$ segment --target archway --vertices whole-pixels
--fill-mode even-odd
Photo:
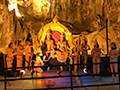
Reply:
[[[70,47],[73,47],[72,42],[72,38],[71,33],[68,28],[63,25],[64,24],[59,23],[56,17],[53,19],[53,21],[48,24],[47,24],[41,28],[38,34],[38,39],[40,40],[40,44],[41,46],[43,41],[44,42],[46,35],[46,33],[49,29],[50,27],[52,32],[52,37],[55,41],[57,43],[60,38],[61,33],[64,32],[66,36],[66,40],[67,40]]]
[[[44,42],[47,32],[49,29],[50,27],[52,32],[52,37],[55,41],[57,43],[60,38],[61,33],[64,32],[66,37],[65,37],[68,42],[68,43],[70,47],[68,47],[68,50],[70,50],[70,56],[72,53],[72,48],[75,46],[72,44],[73,40],[72,42],[73,38],[72,40],[72,35],[68,28],[63,25],[64,24],[59,23],[56,17],[55,17],[52,22],[51,22],[48,24],[47,24],[41,28],[38,34],[38,38],[40,42],[40,44],[41,46],[43,41]],[[69,57],[70,61],[70,64],[72,64],[72,59],[73,58]]]

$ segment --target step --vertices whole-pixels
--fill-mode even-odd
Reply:
[[[94,77],[92,76],[83,76],[78,78],[81,80],[86,79],[90,79]]]
[[[80,72],[82,73],[78,73],[78,75],[86,75],[88,73],[86,73]]]
[[[82,83],[87,83],[96,82],[100,81],[100,77],[97,78],[85,79],[82,80]]]
[[[82,80],[83,79],[90,79],[94,77],[92,76],[81,76],[78,78]],[[85,73],[81,72],[83,73],[78,73],[78,75],[86,75],[88,73]]]

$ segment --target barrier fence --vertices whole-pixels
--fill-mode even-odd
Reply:
[[[8,79],[7,80],[6,75],[4,79],[0,79],[0,82],[5,82],[4,87],[5,90],[7,90],[6,82],[9,81],[23,80],[27,80],[42,79],[54,78],[65,77],[70,77],[71,85],[72,86],[66,87],[59,87],[51,88],[37,89],[26,89],[29,90],[46,90],[61,89],[69,89],[73,90],[75,88],[90,87],[95,87],[104,86],[115,85],[119,85],[119,90],[120,90],[120,56],[118,59],[118,62],[111,62],[97,63],[92,63],[82,64],[84,63],[78,64],[72,64],[68,66],[71,68],[70,71],[70,75],[55,76],[39,77],[26,78],[14,79]],[[86,65],[101,64],[99,65],[106,64],[110,64],[108,65],[116,63],[118,64],[118,72],[116,73],[105,73],[93,74],[79,75],[73,75],[72,72],[72,67],[75,65]],[[98,76],[108,75],[112,75],[113,74],[118,74],[119,76],[119,83],[110,84],[106,84],[92,85],[87,85],[77,86],[73,86],[73,79],[71,78],[75,77],[88,76],[92,75],[93,76],[100,75]],[[102,28],[100,30],[104,29],[106,27],[106,41],[107,47],[106,45],[107,49],[107,55],[108,53],[108,19],[106,19],[106,26]],[[67,66],[65,65],[51,65],[47,66],[41,66],[27,67],[23,67],[26,68],[30,68],[45,67],[54,67]],[[4,68],[5,72],[7,69],[13,69],[24,68],[22,67],[15,67],[13,68]],[[106,59],[108,59],[107,57]]]
[[[118,74],[119,76],[119,83],[120,81],[120,58],[119,60],[120,56],[118,59],[118,62],[111,62],[97,63],[89,63],[83,64],[85,63],[78,64],[74,64],[68,65],[71,69],[68,71],[70,71],[70,75],[66,75],[56,76],[51,76],[43,77],[45,76],[40,77],[36,77],[26,78],[21,78],[17,79],[19,78],[15,79],[7,79],[5,75],[4,78],[5,79],[0,79],[0,82],[5,82],[4,86],[4,90],[7,90],[6,82],[9,81],[24,80],[28,80],[41,79],[56,78],[70,77],[70,82],[71,80],[70,84],[71,82],[71,86],[67,87],[60,87],[50,88],[46,88],[42,89],[44,88],[40,89],[24,89],[27,90],[46,90],[61,89],[69,89],[73,90],[75,88],[92,87],[106,86],[113,85],[119,85],[119,90],[120,90],[120,83],[106,84],[92,85],[87,85],[77,86],[73,86],[73,79],[71,78],[75,77],[88,76],[92,75],[93,76],[99,75],[100,76],[105,76],[103,75],[107,76],[106,75]],[[106,73],[92,74],[92,73],[84,75],[73,75],[72,73],[72,67],[75,65],[86,65],[101,64],[99,65],[106,64],[116,64],[114,63],[118,64],[118,72],[116,73]],[[26,68],[37,68],[40,67],[38,68],[43,67],[53,67],[68,66],[66,65],[49,65],[47,66],[37,66],[25,67]],[[14,69],[23,68],[24,67],[13,67],[15,68]],[[4,68],[5,72],[7,69],[13,69],[13,68],[8,68]]]

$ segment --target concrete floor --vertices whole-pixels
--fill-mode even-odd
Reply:
[[[54,81],[57,85],[54,87],[63,87],[72,85],[70,83],[70,78],[66,78],[68,77],[64,78],[55,78],[51,79],[35,80],[24,80],[10,81],[12,84],[11,86],[7,86],[7,90],[19,90],[34,89],[43,88],[47,87],[43,84],[45,81],[51,80]],[[115,86],[108,86],[92,87],[87,87],[88,90],[119,90],[119,86],[117,85],[113,85]],[[84,84],[82,85],[88,85],[103,84],[107,84],[111,83],[112,79],[111,77],[101,77],[101,80],[98,82],[96,82]],[[58,70],[54,71],[56,70],[52,70],[44,72],[39,76],[58,76],[58,74],[56,73],[57,71]],[[81,84],[77,83],[77,81],[74,77],[73,80],[73,85],[76,86],[80,85],[81,87]],[[4,90],[4,82],[0,82],[0,90]],[[23,77],[23,78],[26,77],[30,77],[30,72],[26,72],[26,73]],[[63,70],[62,75],[69,75],[69,72],[68,71],[64,71]],[[85,88],[74,88],[73,90],[85,90]],[[70,90],[72,89],[58,89],[61,90]],[[0,78],[1,79],[3,79],[2,75]],[[34,77],[36,77],[35,75],[34,73]],[[12,77],[10,78],[14,78],[16,77]]]

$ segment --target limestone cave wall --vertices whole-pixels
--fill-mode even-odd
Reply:
[[[4,2],[0,3],[0,51],[4,52],[2,53],[6,52],[6,48],[7,48],[9,43],[10,43],[14,34],[14,28],[13,15],[14,15],[13,12],[9,12],[8,7],[5,7],[7,6],[2,3]]]
[[[9,43],[13,40],[19,40],[20,38],[27,37],[28,32],[32,33],[32,37],[36,37],[37,33],[39,32],[40,28],[51,21],[56,16],[57,16],[59,21],[66,26],[68,26],[72,25],[72,27],[71,32],[76,33],[81,33],[81,35],[86,35],[84,36],[88,38],[89,45],[90,43],[91,48],[93,47],[93,43],[95,40],[94,36],[95,37],[96,37],[100,44],[100,45],[103,50],[105,54],[106,52],[106,47],[103,45],[106,45],[105,39],[105,34],[103,34],[105,30],[105,28],[103,28],[106,24],[106,19],[110,20],[109,21],[109,27],[113,29],[109,29],[113,32],[109,32],[109,44],[110,43],[114,41],[118,43],[119,43],[120,37],[119,32],[120,34],[120,1],[118,0],[22,0],[1,0],[0,5],[0,26],[1,30],[0,35],[0,51],[5,52],[6,49]],[[11,2],[15,2],[16,5],[18,10],[17,10],[20,14],[22,16],[18,17],[16,16],[15,11],[16,10],[10,11],[8,9],[8,5],[14,4]],[[114,31],[114,39],[110,37],[112,37],[111,33],[113,33]],[[101,38],[104,42],[100,42]],[[95,33],[100,33],[96,36],[96,34]],[[118,47],[120,46],[117,43]],[[7,1],[7,5],[6,3]]]

